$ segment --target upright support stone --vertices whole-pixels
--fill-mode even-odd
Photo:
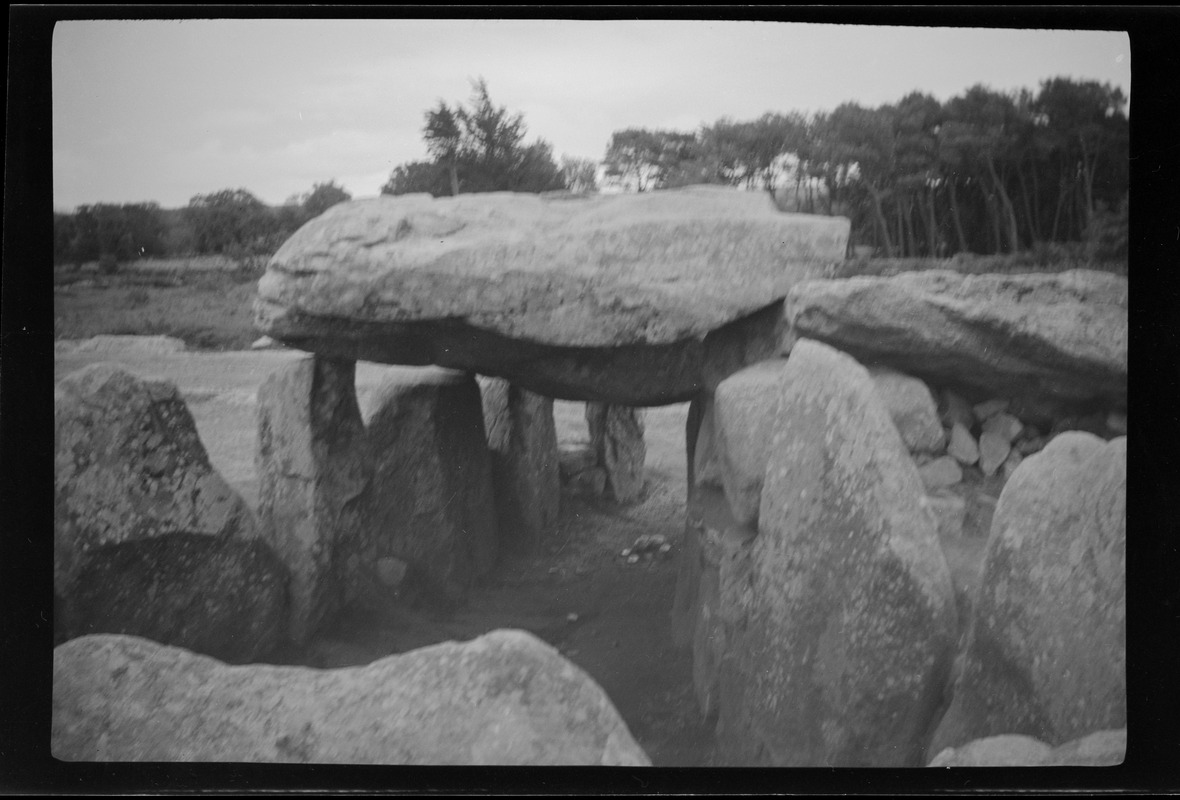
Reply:
[[[459,602],[474,579],[492,569],[498,548],[490,459],[485,434],[479,387],[471,374],[439,368],[394,370],[376,392],[367,436],[376,461],[368,531],[346,560],[363,566],[390,557],[405,561],[414,580],[443,602]]]
[[[556,523],[560,510],[561,489],[557,443],[552,400],[512,385],[506,380],[492,378],[481,382],[484,421],[493,468],[492,472],[500,540],[504,546],[526,552],[535,549],[549,529]]]
[[[637,499],[642,492],[644,483],[643,470],[646,454],[642,413],[639,409],[609,404],[591,402],[586,405],[586,416],[589,428],[592,448],[597,455],[600,465],[606,470],[608,486],[617,502],[624,503]]]
[[[916,469],[866,370],[847,356],[819,343],[801,340],[793,348],[782,375],[758,515],[758,533],[751,544],[744,570],[739,563],[720,593],[727,652],[720,668],[719,753],[723,763],[736,765],[811,766],[919,766],[942,700],[957,638],[955,605],[950,574],[932,522],[919,504],[925,493]]]
[[[724,466],[717,426],[715,396],[703,391],[690,407],[687,431],[691,443],[688,447],[689,478],[685,533],[673,612],[673,640],[679,647],[691,643],[693,654],[693,680],[695,693],[702,713],[707,719],[715,719],[719,708],[720,686],[719,682],[720,666],[727,650],[726,621],[723,594],[743,570],[748,571],[748,544],[756,534],[755,526],[742,523],[734,517],[722,486]]]
[[[336,550],[357,536],[363,524],[363,499],[373,468],[366,445],[364,428],[355,393],[355,362],[311,356],[285,365],[265,380],[258,393],[258,448],[256,462],[259,479],[259,510],[264,536],[291,572],[289,638],[304,644],[345,599],[336,564]]]

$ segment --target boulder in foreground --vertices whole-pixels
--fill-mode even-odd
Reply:
[[[847,355],[806,339],[797,343],[780,374],[778,407],[772,431],[758,517],[758,534],[749,545],[747,575],[722,583],[719,615],[726,620],[727,652],[721,662],[718,740],[724,763],[743,766],[852,767],[919,767],[941,703],[958,633],[951,577],[932,520],[921,507],[924,485],[866,369]]]
[[[203,534],[218,537],[248,539],[257,534],[257,521],[245,502],[212,467],[191,415],[176,386],[168,381],[138,377],[116,363],[100,362],[71,374],[56,384],[55,397],[54,591],[67,600],[74,580],[92,552],[101,547],[176,533]]]
[[[51,753],[66,761],[247,762],[430,765],[651,765],[604,692],[590,677],[530,633],[500,629],[465,643],[448,642],[381,659],[366,666],[331,670],[257,665],[229,666],[215,660],[131,636],[87,636],[55,648]]]

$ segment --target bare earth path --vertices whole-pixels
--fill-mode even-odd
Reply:
[[[382,615],[343,615],[324,627],[325,633],[305,647],[276,654],[275,662],[327,668],[367,663],[384,656],[446,640],[466,640],[498,628],[524,628],[545,639],[592,676],[608,694],[655,766],[704,766],[710,762],[711,738],[700,717],[691,687],[691,652],[672,647],[669,619],[684,518],[685,488],[684,428],[687,405],[645,410],[647,491],[641,501],[626,506],[564,493],[561,518],[547,549],[533,557],[503,557],[494,572],[473,590],[467,603],[452,614],[395,608]],[[105,360],[120,362],[137,374],[164,377],[176,383],[189,406],[212,463],[252,506],[256,506],[258,486],[254,468],[256,390],[271,372],[302,353],[284,350],[217,353],[192,352],[162,353],[129,347],[105,352],[60,352],[55,359],[55,381],[90,363]],[[660,559],[629,564],[619,554],[643,534],[662,534],[674,547]],[[584,405],[558,401],[554,410],[559,439],[585,437]],[[358,398],[366,420],[369,413],[368,398],[388,367],[361,362],[357,372]]]

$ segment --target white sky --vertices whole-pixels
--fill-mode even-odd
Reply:
[[[54,207],[66,211],[84,203],[156,201],[165,207],[185,206],[193,195],[243,187],[271,205],[333,178],[357,197],[376,195],[396,164],[427,158],[421,135],[425,112],[440,100],[468,103],[472,78],[486,77],[492,102],[524,114],[528,143],[540,137],[552,144],[556,160],[565,155],[602,160],[612,132],[634,126],[692,131],[725,115],[741,121],[772,112],[829,110],[848,100],[872,107],[895,101],[915,89],[945,100],[980,82],[996,90],[1037,89],[1041,80],[1061,75],[1113,84],[1130,97],[1130,42],[1124,32],[895,27],[774,22],[473,20],[275,20],[69,21],[57,23],[53,43],[53,105]]]

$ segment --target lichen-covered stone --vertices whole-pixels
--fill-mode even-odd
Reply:
[[[337,553],[365,531],[364,504],[373,468],[355,392],[355,363],[309,356],[286,364],[266,379],[257,393],[258,446],[255,463],[259,481],[259,515],[264,536],[291,574],[289,638],[302,645],[320,625],[346,602],[345,577],[339,573]]]
[[[313,764],[646,766],[651,765],[604,692],[589,676],[548,645],[523,631],[497,630],[465,643],[448,642],[388,657],[365,666],[330,670],[259,665],[229,666],[215,660],[131,636],[85,636],[55,648],[51,754],[66,761],[309,763]]]
[[[946,437],[938,417],[936,405],[929,388],[920,380],[893,370],[878,367],[869,370],[875,389],[878,393],[906,446],[912,452],[937,453],[945,449]]]
[[[527,552],[535,549],[556,522],[560,511],[560,481],[557,439],[553,413],[553,400],[529,392],[500,379],[485,379],[481,386],[484,420],[492,462],[492,472],[500,540],[505,547]]]
[[[259,540],[244,541],[200,534],[172,533],[145,539],[106,545],[93,550],[77,577],[62,614],[64,639],[98,633],[135,635],[233,663],[257,662],[285,641],[287,629],[287,573],[282,564],[265,543]]]
[[[68,598],[75,575],[84,567],[88,553],[103,546],[142,540],[172,533],[189,532],[227,538],[249,538],[257,534],[257,522],[242,498],[234,492],[211,466],[192,417],[175,385],[167,381],[140,378],[117,364],[101,362],[72,373],[56,384],[55,398],[54,589],[60,595]]]
[[[867,362],[879,363],[924,379],[965,386],[1009,397],[1024,394],[1073,402],[1101,400],[1125,404],[1127,395],[1128,279],[1100,271],[1074,270],[1052,274],[960,274],[943,269],[885,277],[865,276],[839,280],[812,280],[796,284],[787,299],[787,316],[794,335],[823,341]]]
[[[865,369],[849,357],[819,343],[803,340],[794,345],[782,378],[783,387],[764,481],[757,536],[750,546],[748,573],[722,589],[721,615],[729,619],[727,655],[721,666],[721,694],[718,739],[724,763],[785,766],[919,766],[941,702],[957,636],[955,604],[950,573],[932,521],[920,505],[924,492],[919,476]]]
[[[1088,433],[1072,432],[1058,435],[1042,451],[1024,460],[1008,479],[994,513],[963,671],[957,682],[953,700],[932,743],[931,754],[979,738],[1008,733],[1029,735],[1054,746],[1094,731],[1126,726],[1126,692],[1125,658],[1126,438],[1106,442]]]
[[[375,462],[366,528],[340,557],[346,564],[353,563],[362,571],[382,557],[391,556],[405,561],[413,574],[437,599],[449,603],[461,601],[473,581],[493,568],[499,549],[492,474],[479,387],[472,375],[442,368],[390,369],[384,383],[375,391],[367,438]]]
[[[644,487],[644,467],[646,456],[642,411],[638,409],[599,403],[588,403],[585,412],[590,434],[591,447],[596,454],[599,465],[605,472],[607,486],[617,503],[626,503],[639,499]]]
[[[348,359],[412,365],[432,364],[505,378],[513,384],[548,397],[635,406],[660,405],[685,400],[746,363],[768,357],[777,346],[782,325],[781,302],[794,282],[817,275],[844,256],[850,222],[843,218],[780,213],[767,195],[709,187],[560,199],[526,194],[486,193],[434,199],[422,194],[342,202],[301,228],[276,253],[259,285],[255,316],[260,331],[294,347]]]
[[[783,359],[774,359],[756,363],[733,374],[717,386],[711,420],[703,424],[716,426],[715,440],[720,462],[720,482],[733,515],[740,524],[756,525],[761,498],[763,479],[769,455],[770,439],[782,390],[780,385],[787,361]]]

